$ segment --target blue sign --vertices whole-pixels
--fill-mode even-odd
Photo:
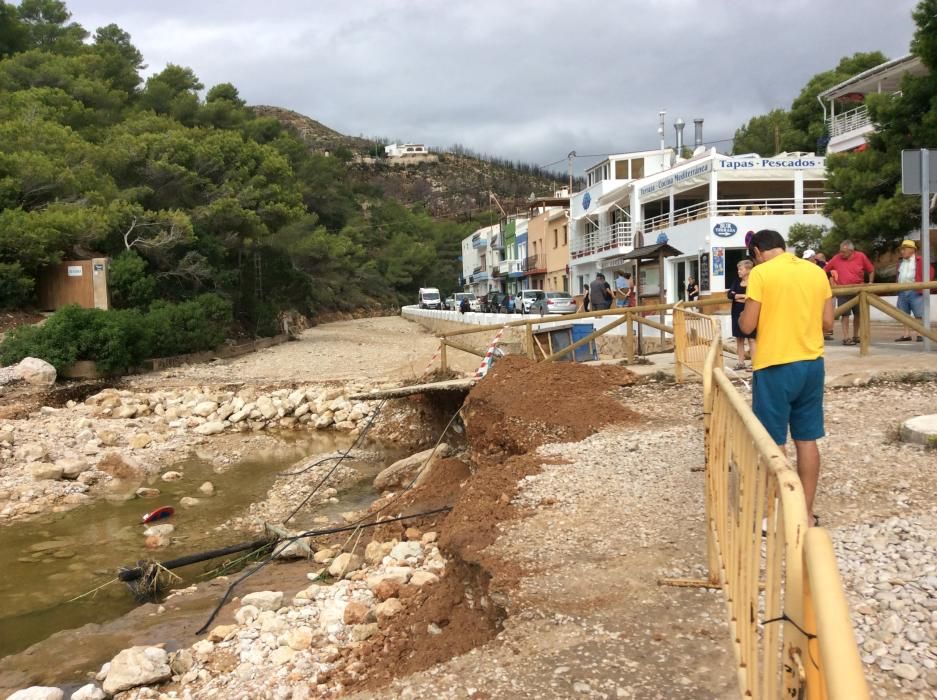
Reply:
[[[714,234],[719,237],[732,237],[738,230],[737,226],[730,222],[722,222],[714,225],[713,230]]]
[[[583,209],[586,210],[588,209],[591,203],[591,196],[589,192],[586,192],[583,197],[582,202]]]
[[[669,240],[667,234],[662,232],[657,236],[656,243],[659,244],[667,244]]]

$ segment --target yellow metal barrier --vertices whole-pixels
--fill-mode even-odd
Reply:
[[[724,590],[742,698],[805,698],[809,700],[864,700],[869,696],[829,535],[820,528],[807,528],[804,494],[798,475],[722,370],[720,326],[716,320],[678,307],[674,311],[676,365],[700,373],[703,378],[706,464],[706,513],[708,540],[709,584]],[[703,337],[710,339],[701,368],[697,370]]]

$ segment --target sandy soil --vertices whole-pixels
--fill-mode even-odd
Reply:
[[[208,383],[239,382],[258,383],[297,382],[387,382],[418,377],[424,373],[439,344],[435,336],[421,326],[397,316],[328,323],[303,331],[298,341],[288,343],[232,360],[178,368],[138,378],[134,382],[144,384],[166,382]],[[448,358],[453,369],[469,372],[476,370],[479,360],[474,356],[451,350]]]

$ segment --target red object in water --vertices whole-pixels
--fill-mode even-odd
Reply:
[[[164,506],[158,508],[143,516],[143,523],[148,523],[170,517],[174,514],[174,508],[170,506]]]

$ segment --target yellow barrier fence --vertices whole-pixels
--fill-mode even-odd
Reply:
[[[832,546],[823,528],[808,528],[803,488],[795,470],[752,412],[748,404],[726,376],[721,366],[720,324],[715,320],[678,307],[674,311],[675,345],[678,365],[698,371],[703,377],[706,436],[706,517],[708,525],[709,581],[700,583],[722,587],[725,596],[741,695],[746,698],[805,698],[809,700],[862,700],[869,697]],[[711,339],[699,371],[700,338]]]

